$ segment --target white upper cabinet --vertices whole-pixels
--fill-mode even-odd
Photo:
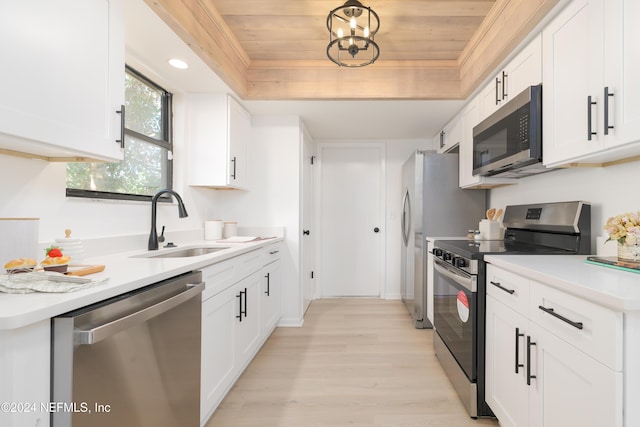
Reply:
[[[505,104],[512,98],[520,93],[530,86],[542,83],[542,40],[541,35],[537,35],[511,60],[479,94],[480,102],[480,120],[483,120],[494,112],[501,106]]]
[[[574,0],[543,30],[543,50],[544,54],[543,71],[544,90],[543,97],[543,121],[544,163],[550,166],[572,163],[604,163],[640,155],[640,146],[637,142],[640,138],[640,85],[636,76],[640,74],[640,29],[637,23],[640,18],[640,5],[635,0]]]
[[[5,1],[0,4],[0,50],[4,57],[0,71],[0,151],[23,153],[51,159],[81,160],[85,158],[103,160],[121,160],[124,152],[115,140],[120,139],[121,117],[117,112],[124,102],[124,27],[121,0],[64,0],[50,1],[22,0],[18,1]]]
[[[640,26],[638,22],[640,18],[640,3],[636,0],[618,0],[607,2],[605,8],[605,86],[610,94],[608,123],[614,127],[608,131],[613,137],[605,140],[606,147],[620,146],[640,140],[640,74]],[[635,149],[634,154],[640,154],[640,149]]]
[[[435,138],[438,145],[437,152],[442,153],[449,152],[457,146],[459,146],[462,136],[462,124],[461,115],[458,114],[443,128]]]
[[[251,118],[248,112],[232,97],[226,94],[219,95],[198,94],[189,96],[188,128],[190,152],[189,171],[190,175],[189,184],[193,186],[201,186],[219,188],[248,189],[249,172],[248,153],[251,131]]]

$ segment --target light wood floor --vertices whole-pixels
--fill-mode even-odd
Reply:
[[[418,330],[413,327],[403,302],[372,299],[330,299],[314,301],[306,314],[302,328],[277,328],[210,419],[206,427],[427,427],[498,426],[494,420],[469,418],[438,362],[432,348],[432,330]]]

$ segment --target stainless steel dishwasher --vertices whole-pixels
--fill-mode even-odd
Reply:
[[[201,272],[191,272],[57,317],[52,320],[52,386],[51,421],[53,427],[110,427],[114,426],[151,427],[199,427],[200,403],[201,294],[204,287]]]

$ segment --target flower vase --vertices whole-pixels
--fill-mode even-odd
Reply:
[[[633,245],[618,243],[618,259],[620,260],[627,261],[640,262],[640,244],[633,244]]]

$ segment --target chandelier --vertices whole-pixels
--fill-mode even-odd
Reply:
[[[374,36],[379,31],[380,23],[378,15],[369,7],[365,7],[357,0],[347,0],[344,4],[332,10],[327,17],[327,26],[330,36],[330,41],[327,47],[327,57],[339,66],[348,67],[361,67],[371,64],[377,60],[380,52],[379,47],[374,40]]]

